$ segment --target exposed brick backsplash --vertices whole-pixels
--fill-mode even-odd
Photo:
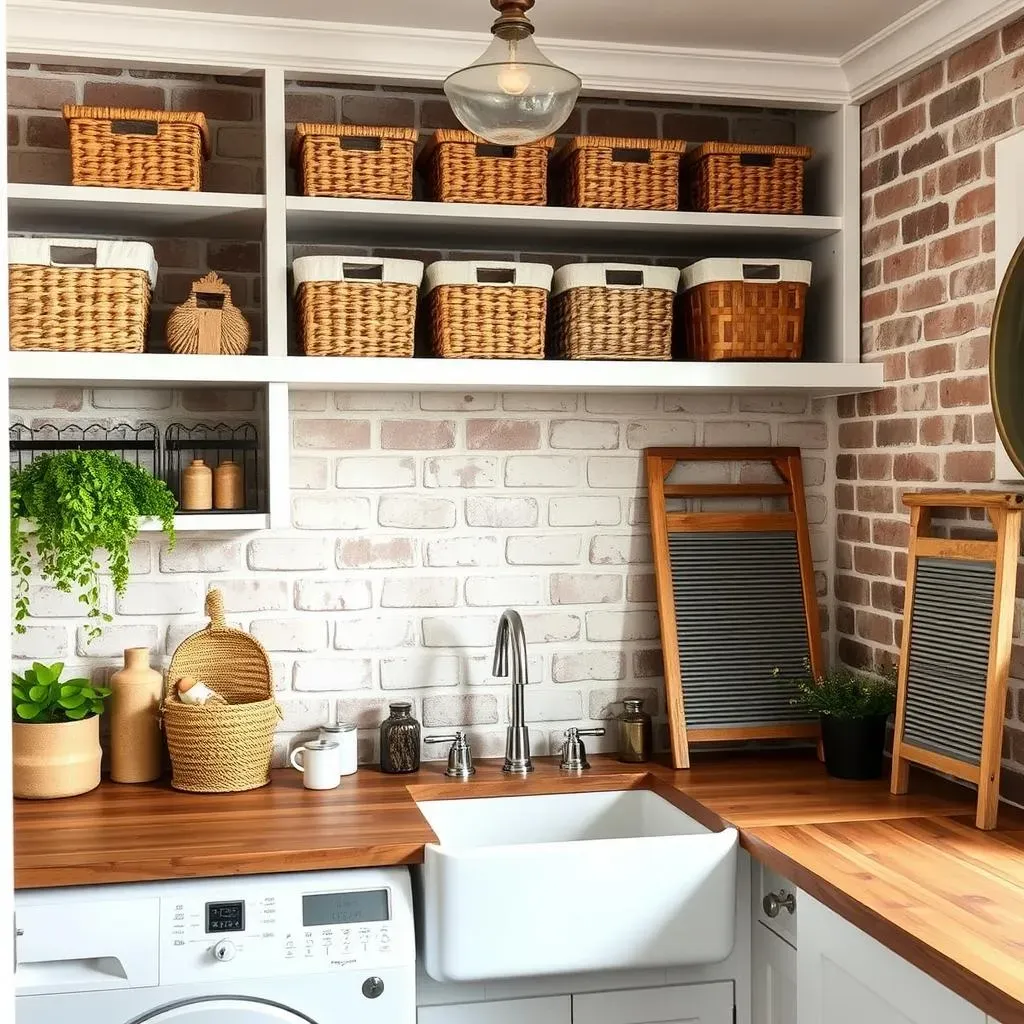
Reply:
[[[88,646],[76,602],[38,588],[27,633],[15,638],[15,658],[65,659],[73,669],[106,674],[127,645],[150,646],[164,668],[178,643],[202,624],[202,596],[210,584],[222,588],[230,621],[251,631],[269,650],[284,715],[278,740],[278,762],[288,745],[336,713],[359,723],[362,759],[376,758],[375,731],[391,699],[408,698],[428,731],[467,727],[478,755],[500,755],[509,714],[507,685],[491,678],[491,652],[498,615],[506,605],[522,609],[529,644],[531,685],[526,706],[536,752],[556,751],[565,727],[607,723],[629,693],[638,695],[663,719],[661,664],[641,452],[644,444],[803,444],[808,508],[824,632],[829,632],[835,403],[796,397],[560,394],[292,393],[293,531],[242,537],[181,535],[172,553],[157,535],[142,535],[134,545],[128,598],[116,601],[106,585],[102,601],[115,617],[100,640]],[[23,420],[106,418],[116,397],[151,417],[180,416],[197,404],[197,392],[17,388],[12,415]],[[739,465],[736,480],[753,480],[763,467]],[[592,749],[612,748],[616,740],[611,729]],[[425,756],[444,756],[444,750],[428,746]]]
[[[1024,126],[1024,20],[988,35],[886,90],[862,106],[863,359],[884,364],[886,388],[875,394],[840,399],[835,501],[837,512],[835,597],[839,655],[850,665],[878,668],[892,662],[901,639],[908,515],[899,497],[906,489],[994,487],[994,429],[987,388],[988,336],[995,294],[995,234],[994,144],[998,138]],[[1024,767],[1024,643],[1015,648],[1003,754],[1008,767]],[[943,525],[954,535],[974,535],[984,526],[952,515]]]

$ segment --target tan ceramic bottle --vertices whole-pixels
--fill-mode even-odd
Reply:
[[[244,492],[241,467],[232,460],[225,460],[220,463],[214,473],[213,480],[213,508],[220,510],[242,509],[244,505]]]
[[[213,472],[202,459],[196,459],[182,472],[181,489],[181,508],[189,511],[206,510],[213,508]]]
[[[158,714],[162,691],[162,674],[149,666],[149,648],[128,648],[124,652],[125,667],[111,676],[110,732],[111,778],[114,782],[129,783],[148,782],[160,777],[162,769],[162,741]]]

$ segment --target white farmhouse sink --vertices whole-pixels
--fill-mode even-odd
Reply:
[[[713,833],[650,791],[634,791],[426,801],[417,804],[441,842],[426,846],[425,864],[416,870],[421,954],[427,973],[436,980],[456,982],[630,968],[693,965],[721,961],[733,950],[738,836],[734,829]]]

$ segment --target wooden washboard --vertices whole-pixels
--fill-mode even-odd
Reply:
[[[821,671],[821,636],[806,512],[800,451],[796,448],[694,448],[647,448],[645,458],[664,665],[665,687],[674,767],[689,768],[689,745],[702,742],[818,737],[819,724],[791,702],[796,690],[771,675],[777,665],[783,681],[806,675],[808,662],[816,677]],[[778,483],[666,483],[678,462],[768,462],[777,470]],[[666,499],[783,499],[785,511],[667,511]]]
[[[903,501],[910,509],[910,533],[896,719],[893,743],[891,791],[899,795],[907,792],[911,762],[978,785],[977,828],[990,829],[996,827],[1006,688],[1010,661],[1017,567],[1024,495],[1011,493],[956,493],[904,494]],[[950,507],[984,509],[995,531],[995,539],[949,539],[930,535],[933,509]]]

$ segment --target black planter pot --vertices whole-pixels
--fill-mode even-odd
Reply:
[[[842,779],[860,780],[875,779],[881,776],[888,714],[859,718],[840,718],[824,714],[820,719],[826,769],[829,775]]]

